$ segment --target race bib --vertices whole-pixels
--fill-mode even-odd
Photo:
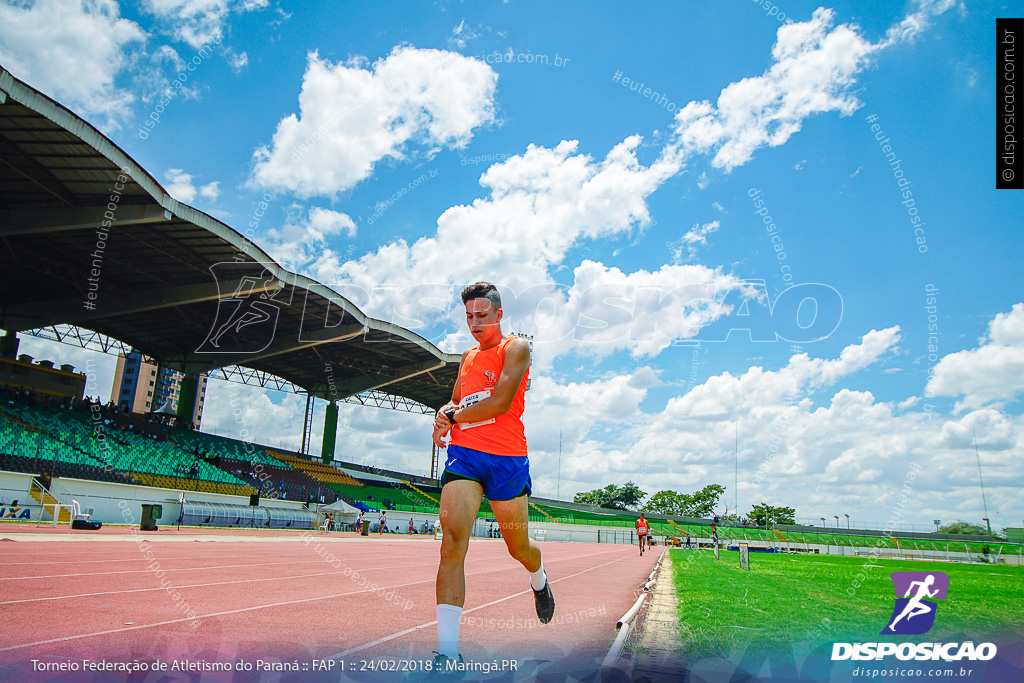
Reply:
[[[459,408],[465,408],[475,404],[484,399],[489,398],[492,394],[491,390],[484,390],[466,396],[460,401]],[[495,422],[495,417],[490,419],[471,423],[464,423],[460,422],[458,426],[462,430],[464,430],[479,426],[491,424]]]

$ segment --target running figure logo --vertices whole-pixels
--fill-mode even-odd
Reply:
[[[881,633],[886,634],[915,635],[926,633],[934,624],[937,607],[936,600],[945,600],[949,584],[949,578],[944,572],[894,572],[889,575],[895,587],[896,603],[888,624]]]
[[[195,353],[257,353],[267,348],[274,339],[281,304],[288,304],[281,295],[284,285],[264,267],[259,276],[252,275],[253,263],[218,263],[211,267],[219,293],[216,317],[204,342],[196,349]],[[248,272],[242,271],[245,266]]]

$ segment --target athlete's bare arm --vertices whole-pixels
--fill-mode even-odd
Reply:
[[[434,444],[441,448],[446,448],[447,444],[441,440],[450,430],[452,425],[443,414],[444,411],[457,406],[461,400],[461,385],[460,381],[462,369],[467,356],[470,350],[463,351],[459,369],[454,386],[451,400],[436,413],[434,423],[432,438]]]
[[[520,384],[530,365],[530,357],[529,342],[520,338],[513,338],[505,349],[502,369],[491,396],[458,411],[457,416],[459,422],[475,422],[490,419],[506,413],[510,408]]]

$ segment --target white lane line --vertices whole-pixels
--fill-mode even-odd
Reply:
[[[269,608],[320,601],[366,593],[372,593],[436,581],[436,576],[428,579],[401,584],[346,592],[325,596],[311,597],[241,608],[202,615],[192,618],[182,618],[135,626],[125,627],[90,633],[60,637],[35,642],[9,646],[0,648],[0,652],[10,651],[30,647],[144,629],[204,619],[248,612]],[[594,553],[582,556],[575,555],[565,558],[569,560],[586,559],[600,553]],[[508,571],[512,566],[499,569],[475,572],[471,576],[499,571]],[[436,622],[431,622],[412,629],[418,629]],[[494,558],[481,558],[481,561],[490,561]],[[553,559],[552,562],[561,561]],[[619,559],[625,559],[631,555]]]
[[[57,554],[57,558],[63,564],[72,563],[76,565],[91,563],[140,562],[150,562],[154,559],[161,561],[182,561],[225,560],[225,555],[232,556],[238,554],[224,552],[216,555],[200,556],[185,556],[146,559],[145,557],[138,557],[102,560],[78,560],[74,558],[70,558],[63,554]],[[10,562],[6,563],[0,562],[0,571],[4,567],[18,565],[38,566],[48,564],[44,559],[30,562]],[[261,557],[275,558],[280,557],[292,557],[296,553],[291,552],[277,554],[265,553],[259,553]],[[105,571],[91,574],[78,574],[77,576],[104,575]],[[391,557],[416,557],[420,555],[414,554],[412,555],[397,555]],[[379,552],[367,553],[366,557],[379,556]],[[162,547],[158,546],[154,550],[158,550]],[[15,577],[0,577],[1,578],[17,578]]]
[[[109,595],[155,591],[163,591],[167,589],[159,587],[129,589],[69,595],[48,596],[6,601],[0,602],[0,605],[7,605],[52,600],[61,600]],[[175,586],[173,590],[244,583],[251,583],[306,578],[329,575],[339,574],[340,570],[288,576],[280,576],[252,579],[247,579]],[[433,566],[432,562],[425,564],[401,565],[390,564],[378,567],[370,567],[361,571],[384,569],[417,567],[422,566]]]
[[[327,659],[338,659],[363,650],[395,639],[430,626],[437,624],[436,620],[412,627],[354,648],[332,655]],[[463,614],[471,613],[532,592],[532,589],[510,595],[506,597],[463,611]],[[589,568],[574,574],[550,581],[553,584],[572,578],[633,556],[631,552],[629,555]],[[487,572],[478,572],[473,575]]]
[[[126,570],[109,572],[81,573],[58,575],[10,577],[0,577],[0,581],[27,580],[33,579],[101,577],[117,574],[142,573],[150,573],[152,569],[141,569],[139,570]],[[167,572],[198,571],[204,571],[213,569],[259,567],[318,562],[324,561],[320,558],[312,560],[301,560],[282,562],[230,565],[177,568],[160,568]],[[154,557],[150,562],[162,562],[161,558]],[[394,556],[395,558],[402,557],[417,557],[417,555],[409,555],[405,556]]]

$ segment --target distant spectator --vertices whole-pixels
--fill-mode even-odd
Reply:
[[[387,531],[386,522],[386,512],[382,510],[380,514],[378,522],[380,529],[380,533],[384,533]]]
[[[408,533],[411,534],[415,534],[414,522],[412,518],[410,518],[409,522]]]

